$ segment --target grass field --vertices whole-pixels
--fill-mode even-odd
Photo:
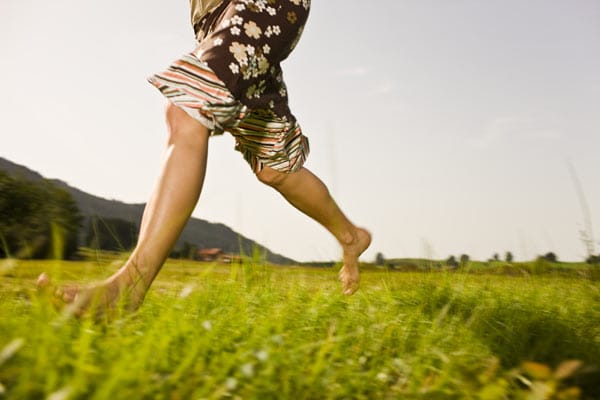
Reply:
[[[479,274],[439,272],[392,272],[370,269],[363,274],[362,289],[352,297],[343,297],[333,269],[269,267],[248,261],[240,267],[170,259],[150,291],[141,310],[133,315],[121,315],[109,323],[69,318],[54,310],[47,298],[36,296],[34,281],[39,272],[49,271],[57,281],[88,281],[106,276],[119,267],[119,259],[102,258],[85,262],[37,261],[3,261],[0,279],[0,398],[21,399],[220,399],[577,399],[600,399],[600,283],[577,273],[571,276]]]

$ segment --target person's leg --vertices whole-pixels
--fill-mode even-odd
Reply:
[[[77,302],[79,310],[76,310],[78,314],[87,308],[92,297],[98,297],[102,307],[111,307],[122,295],[127,297],[129,309],[137,309],[142,302],[145,294],[171,251],[196,205],[201,191],[206,168],[209,132],[206,128],[178,107],[168,101],[166,109],[166,115],[169,137],[163,159],[162,169],[143,214],[137,245],[121,269],[101,283],[84,288],[57,288],[58,295],[67,303]],[[39,286],[49,285],[48,276],[42,275],[38,281]]]
[[[319,178],[307,169],[303,167],[296,172],[290,173],[284,173],[266,166],[256,175],[260,181],[272,187],[282,194],[287,201],[302,212],[317,221],[333,234],[342,247],[344,265],[340,271],[340,277],[343,287],[343,292],[348,295],[354,293],[358,288],[359,279],[358,258],[368,247],[371,241],[371,235],[367,230],[355,226],[343,213],[337,205],[326,186]]]

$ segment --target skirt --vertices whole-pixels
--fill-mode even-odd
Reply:
[[[194,27],[196,46],[193,51],[176,60],[164,71],[152,75],[147,79],[170,100],[208,128],[211,135],[221,134],[225,131],[231,132],[236,141],[236,150],[240,151],[255,173],[260,172],[265,165],[282,172],[293,172],[301,168],[309,152],[309,143],[288,105],[288,96],[280,63],[288,57],[300,39],[310,8],[310,0],[225,0],[221,5],[201,19]]]

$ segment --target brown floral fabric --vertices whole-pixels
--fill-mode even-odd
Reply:
[[[310,0],[225,0],[222,4],[199,21],[194,27],[197,44],[193,54],[208,65],[224,83],[235,99],[251,109],[261,109],[270,110],[279,117],[290,120],[295,119],[288,108],[288,96],[280,63],[289,56],[301,37],[310,9]]]

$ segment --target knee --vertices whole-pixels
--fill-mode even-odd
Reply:
[[[261,171],[256,174],[258,180],[263,183],[269,186],[276,188],[282,185],[285,181],[288,176],[288,174],[281,172],[269,167],[264,166]]]
[[[169,144],[180,142],[184,142],[191,145],[196,144],[203,143],[208,136],[208,129],[189,115],[181,108],[168,101],[165,107],[165,114],[169,135]]]

